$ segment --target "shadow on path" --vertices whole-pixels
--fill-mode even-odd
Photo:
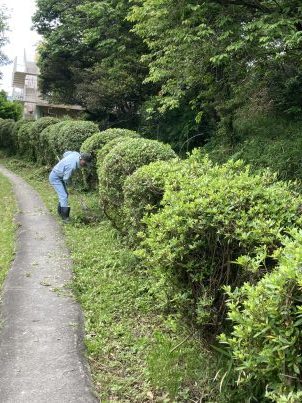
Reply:
[[[1,308],[0,351],[0,401],[9,403],[78,402],[90,403],[99,401],[93,396],[88,368],[83,355],[84,350],[82,340],[82,315],[78,305],[69,294],[66,287],[71,278],[71,262],[59,226],[49,213],[36,192],[21,178],[0,165],[0,172],[12,181],[20,212],[16,218],[19,225],[16,256],[4,286]]]

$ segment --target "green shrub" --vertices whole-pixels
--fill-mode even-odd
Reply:
[[[99,167],[98,172],[100,183],[100,195],[103,206],[105,212],[115,224],[121,227],[123,220],[123,215],[122,211],[123,203],[123,185],[126,178],[133,173],[136,169],[153,161],[160,160],[166,160],[177,157],[170,146],[153,140],[137,139],[134,138],[123,141],[113,147],[103,160],[98,158]],[[110,142],[108,146],[112,143]]]
[[[166,161],[156,161],[138,168],[134,173],[126,178],[123,188],[124,198],[124,213],[125,219],[124,226],[127,230],[127,239],[130,244],[135,244],[138,240],[138,235],[145,227],[142,221],[143,216],[157,211],[160,205],[164,192],[165,183],[168,176],[179,170],[184,162],[177,159]]]
[[[168,176],[161,208],[157,213],[148,215],[143,221],[148,228],[142,235],[141,249],[137,252],[144,260],[146,265],[158,273],[159,282],[165,282],[169,291],[168,301],[187,316],[201,325],[213,335],[224,323],[225,310],[224,297],[220,287],[224,284],[238,285],[248,279],[257,280],[267,270],[274,265],[274,261],[268,255],[282,243],[282,237],[289,227],[300,224],[298,209],[302,198],[293,194],[287,184],[276,181],[275,176],[267,172],[253,176],[241,162],[229,162],[221,166],[213,164],[205,157],[198,170],[193,164],[193,171],[189,163],[186,172],[182,169],[174,175]]]
[[[12,134],[11,132],[12,138],[12,144],[13,150],[12,148],[12,153],[19,153],[18,134],[19,129],[25,124],[30,123],[28,122],[33,122],[33,119],[20,119],[20,120],[16,122],[12,130]]]
[[[64,125],[60,127],[59,135],[56,138],[56,144],[61,155],[68,150],[76,151],[80,150],[83,142],[90,136],[98,131],[98,127],[95,123],[87,121],[66,121]]]
[[[79,151],[84,140],[85,140],[98,130],[97,124],[87,121],[65,120],[47,127],[40,133],[40,146],[42,151],[41,156],[41,162],[48,165],[53,165],[58,159],[62,157],[63,153],[68,150],[75,151]]]
[[[238,373],[238,382],[243,388],[245,383],[252,383],[255,388],[262,390],[263,396],[267,390],[269,398],[276,402],[300,402],[302,395],[302,358],[301,354],[302,334],[302,232],[295,230],[290,233],[294,237],[286,240],[284,249],[279,257],[279,265],[273,272],[268,274],[255,285],[246,283],[242,288],[237,288],[233,291],[228,287],[227,291],[229,299],[227,305],[229,309],[228,316],[234,326],[231,335],[227,336],[224,334],[220,336],[221,341],[228,344],[232,352],[235,368]]]
[[[16,123],[13,119],[1,119],[0,117],[0,147],[12,152],[14,147],[12,134]]]
[[[108,129],[104,131],[95,133],[88,138],[84,141],[81,147],[81,152],[87,152],[91,154],[96,157],[97,151],[103,147],[106,144],[115,138],[120,137],[126,137],[128,138],[139,137],[138,133],[134,131],[126,129],[115,128],[113,129]]]
[[[21,125],[20,130],[20,134],[18,130],[18,141],[22,143],[19,148],[20,153],[27,159],[33,162],[37,161],[41,163],[42,159],[41,155],[48,151],[43,149],[44,144],[40,142],[40,136],[43,130],[47,127],[54,124],[58,123],[59,119],[52,117],[43,117],[35,121],[30,121],[32,124],[25,129],[22,129],[23,123]],[[29,130],[28,128],[32,128]]]
[[[82,171],[85,184],[88,189],[97,188],[98,184],[98,179],[96,165],[97,165],[96,160],[98,151],[111,141],[118,138],[132,138],[139,137],[139,134],[133,131],[126,129],[121,129],[118,128],[114,129],[108,129],[104,131],[95,133],[84,141],[81,147],[81,152],[86,152],[91,153],[93,157],[93,161],[92,165],[89,170]]]
[[[62,128],[66,125],[66,121],[62,121],[49,126],[48,126],[41,132],[40,137],[40,145],[41,149],[39,155],[39,162],[46,165],[50,166],[57,162],[60,156],[60,151],[59,147],[57,143],[58,136],[59,136]]]
[[[58,118],[50,117],[42,117],[34,122],[31,132],[30,146],[32,147],[33,153],[33,160],[36,161],[41,161],[41,159],[40,154],[43,153],[43,145],[40,140],[40,136],[43,130],[49,126],[57,123],[60,121]]]
[[[122,142],[128,141],[129,138],[127,137],[117,137],[111,140],[107,143],[98,151],[97,156],[97,167],[101,167],[100,166],[103,162],[105,158],[113,148],[119,144],[124,143]]]
[[[29,146],[31,138],[31,133],[34,123],[33,121],[28,121],[28,122],[21,125],[17,132],[18,151],[21,156],[29,160],[32,160],[33,156],[33,151],[32,147]]]

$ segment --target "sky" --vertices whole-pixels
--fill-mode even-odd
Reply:
[[[16,56],[18,59],[18,63],[22,65],[24,50],[26,50],[27,60],[34,60],[35,48],[39,40],[39,36],[36,32],[31,30],[32,23],[31,18],[34,13],[36,8],[35,4],[35,0],[0,0],[0,6],[4,6],[7,8],[9,16],[8,24],[10,29],[7,35],[9,39],[9,43],[3,48],[3,51],[9,58],[13,62]],[[13,63],[12,63],[7,66],[2,66],[0,67],[3,77],[0,83],[0,89],[4,89],[10,96],[11,92],[11,80],[13,68]]]

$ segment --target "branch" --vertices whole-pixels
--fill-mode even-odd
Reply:
[[[256,0],[218,0],[218,2],[224,5],[233,5],[244,6],[250,8],[254,10],[260,10],[264,12],[268,13],[272,12],[272,9],[263,5],[260,1]]]

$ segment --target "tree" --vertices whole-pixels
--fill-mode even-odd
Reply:
[[[148,62],[150,72],[147,81],[161,85],[161,89],[158,95],[158,110],[163,113],[169,110],[179,108],[184,99],[193,108],[197,120],[204,118],[209,110],[222,122],[225,130],[231,133],[234,112],[262,89],[267,91],[267,100],[273,104],[275,109],[284,113],[301,111],[301,96],[297,93],[293,100],[291,96],[293,87],[301,83],[302,19],[302,9],[300,0],[222,0],[216,1],[208,0],[201,2],[197,0],[184,1],[160,0],[133,0],[134,5],[128,19],[135,24],[134,31],[147,43],[149,51],[145,56]]]
[[[302,48],[302,7],[299,0],[187,0],[81,0],[72,1],[38,0],[38,10],[34,18],[34,25],[45,38],[40,50],[41,90],[54,101],[78,103],[86,107],[92,118],[104,122],[104,126],[116,125],[143,129],[146,133],[151,132],[153,137],[172,142],[177,149],[185,149],[206,142],[216,131],[233,142],[233,122],[239,109],[255,103],[261,108],[290,117],[299,117],[302,107],[302,96],[299,90],[302,84],[301,52]]]
[[[33,19],[34,24],[39,33],[44,35],[44,41],[40,48],[39,55],[39,65],[41,72],[40,86],[43,93],[54,100],[81,104],[97,119],[109,119],[115,122],[126,121],[131,122],[136,116],[138,107],[146,92],[147,86],[143,86],[142,82],[147,72],[146,66],[140,60],[141,54],[146,51],[141,39],[135,34],[131,32],[131,23],[124,19],[129,10],[129,2],[125,0],[85,1],[75,1],[65,0],[61,2],[38,0],[38,10]]]
[[[2,52],[2,48],[4,47],[8,40],[6,36],[7,24],[7,17],[5,8],[1,6],[0,9],[0,66],[6,64],[8,61],[8,59],[6,55]],[[0,78],[2,77],[2,73],[0,71]]]
[[[7,95],[4,90],[0,91],[0,118],[5,119],[12,119],[16,121],[20,119],[22,115],[22,106],[20,103],[14,102],[7,100]]]

